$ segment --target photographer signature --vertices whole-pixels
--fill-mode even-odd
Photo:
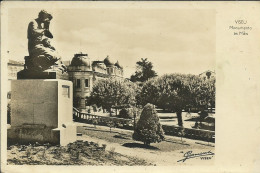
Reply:
[[[184,153],[184,159],[179,160],[176,162],[182,162],[180,161],[184,162],[189,159],[200,157],[202,158],[200,159],[205,158],[203,157],[208,158],[210,157],[204,157],[206,156],[215,155],[214,153],[210,151],[198,153],[194,153],[191,151],[187,151],[189,152]],[[208,159],[204,159],[206,160]]]

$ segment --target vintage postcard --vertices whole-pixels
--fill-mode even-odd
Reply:
[[[124,2],[108,1],[68,2],[1,2],[1,172],[127,172],[260,172],[260,150],[259,132],[260,126],[259,108],[260,98],[259,90],[260,78],[260,2],[208,2],[128,1]]]

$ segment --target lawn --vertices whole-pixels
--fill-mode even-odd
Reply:
[[[112,128],[112,132],[108,127],[97,126],[97,128],[93,128],[95,127],[91,125],[87,125],[85,126],[78,126],[78,130],[77,128],[78,133],[82,133],[84,135],[104,140],[113,143],[117,143],[125,147],[132,148],[143,148],[149,150],[156,150],[162,152],[166,152],[178,150],[195,149],[206,149],[204,148],[208,146],[203,145],[195,144],[195,141],[191,142],[186,142],[188,139],[183,139],[184,142],[182,142],[180,137],[173,137],[167,136],[165,141],[163,141],[159,143],[152,143],[150,147],[145,146],[142,142],[136,141],[132,139],[132,137],[133,131]],[[193,141],[191,140],[189,138],[189,141]]]

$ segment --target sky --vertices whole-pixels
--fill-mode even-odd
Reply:
[[[50,25],[50,29],[54,37],[55,47],[61,56],[63,60],[72,60],[74,54],[80,52],[87,53],[91,60],[102,60],[108,55],[114,62],[118,61],[124,68],[124,76],[128,77],[136,71],[136,62],[142,58],[146,58],[153,63],[155,71],[160,75],[167,73],[184,73],[199,74],[207,70],[215,70],[215,50],[216,44],[215,33],[216,23],[214,10],[198,9],[127,9],[95,8],[77,9],[44,9],[54,15]],[[23,61],[24,57],[28,55],[27,46],[27,29],[29,22],[37,18],[38,14],[41,9],[27,8],[20,8],[18,9],[10,9],[8,12],[8,43],[9,59]]]

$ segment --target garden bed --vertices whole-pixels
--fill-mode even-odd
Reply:
[[[38,144],[30,145],[13,145],[9,146],[7,151],[8,153],[7,161],[9,165],[108,165],[106,166],[114,165],[121,166],[126,165],[130,166],[147,165],[151,165],[145,161],[141,159],[120,154],[121,153],[116,153],[114,148],[110,148],[109,150],[106,150],[106,145],[99,146],[99,144],[93,142],[83,141],[77,141],[69,144],[65,147],[59,146],[52,146],[48,144],[42,145],[36,145]]]

